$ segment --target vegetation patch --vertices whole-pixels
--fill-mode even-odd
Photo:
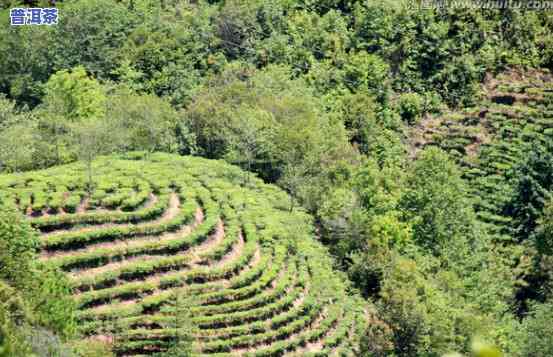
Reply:
[[[223,162],[164,154],[153,154],[139,161],[134,154],[102,157],[93,162],[93,191],[87,192],[87,167],[81,163],[61,166],[42,171],[0,176],[0,189],[3,201],[14,205],[39,232],[43,264],[64,270],[74,290],[73,298],[79,308],[76,326],[90,339],[109,342],[118,354],[148,355],[169,350],[188,336],[194,355],[282,355],[288,353],[354,353],[357,332],[364,328],[364,303],[360,298],[347,292],[348,287],[341,275],[333,273],[331,260],[323,247],[316,241],[310,216],[301,209],[290,210],[290,198],[283,192]],[[48,199],[37,205],[37,197],[65,197],[55,208]],[[70,197],[79,197],[80,209],[69,208],[66,203]]]

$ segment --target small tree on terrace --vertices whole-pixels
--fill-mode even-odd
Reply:
[[[305,171],[303,167],[299,165],[295,165],[289,164],[284,168],[283,173],[278,183],[289,193],[290,197],[290,212],[292,212],[295,206],[295,202],[299,195],[301,187],[305,184],[308,178],[305,175]]]
[[[172,317],[167,327],[175,330],[172,343],[168,350],[161,355],[164,357],[187,357],[192,356],[193,348],[193,331],[191,307],[195,305],[193,297],[189,296],[185,291],[179,290],[174,290],[172,298],[167,306],[162,308],[162,312],[168,314]]]
[[[78,155],[79,159],[85,162],[87,174],[87,189],[90,194],[93,189],[93,162],[97,155],[110,152],[116,147],[117,143],[110,128],[109,123],[104,119],[96,120],[86,121],[72,125],[71,132],[72,142]]]

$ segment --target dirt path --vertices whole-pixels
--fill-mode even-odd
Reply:
[[[76,214],[82,214],[86,212],[89,206],[90,199],[87,197],[86,197],[80,202],[76,209]]]
[[[217,224],[215,233],[211,235],[207,240],[198,246],[192,248],[189,252],[192,259],[192,265],[197,266],[201,261],[200,255],[210,251],[220,244],[224,240],[225,234],[225,230],[223,221],[219,220]]]
[[[143,255],[139,256],[133,257],[120,261],[111,263],[98,267],[80,270],[74,271],[66,274],[70,281],[77,281],[83,279],[91,278],[97,275],[111,271],[120,269],[133,263],[150,261],[158,259],[165,257],[160,255]]]
[[[220,260],[212,262],[208,262],[208,266],[211,268],[220,268],[234,260],[239,258],[242,254],[244,249],[245,243],[244,239],[240,231],[237,243],[233,244],[231,251],[224,255]]]

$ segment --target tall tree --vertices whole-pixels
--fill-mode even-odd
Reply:
[[[520,240],[526,240],[536,229],[538,220],[542,213],[546,202],[553,198],[553,144],[548,147],[537,146],[527,155],[527,160],[513,170],[512,174],[512,180],[515,192],[511,199],[504,208],[503,213],[508,216],[513,217],[513,225],[514,235]]]
[[[461,177],[461,173],[455,164],[444,151],[434,148],[425,150],[419,158],[413,165],[413,169],[407,181],[408,187],[401,200],[400,205],[404,212],[407,219],[413,222],[414,236],[421,246],[435,252],[453,239],[463,239],[470,235],[472,224],[473,214],[471,204],[468,197],[468,188],[466,183]]]

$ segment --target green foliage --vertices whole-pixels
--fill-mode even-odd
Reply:
[[[386,101],[387,97],[387,90],[388,64],[379,57],[373,54],[369,54],[365,52],[359,52],[359,53],[348,56],[348,60],[344,67],[345,76],[344,80],[348,88],[353,91],[367,92],[374,96],[381,101]]]
[[[0,94],[0,142],[3,142],[0,146],[0,171],[17,171],[29,169],[34,166],[34,160],[33,158],[35,154],[33,144],[35,137],[34,127],[27,122],[31,120],[31,116],[28,112],[20,110],[16,107],[16,102],[6,98],[4,94]]]
[[[491,339],[504,338],[511,322],[501,321],[514,291],[513,283],[514,275],[500,254],[491,250],[490,240],[482,231],[470,204],[466,183],[461,177],[461,172],[445,153],[437,149],[427,149],[405,170],[388,161],[382,168],[375,162],[367,164],[359,173],[354,185],[357,199],[363,209],[360,216],[347,227],[362,227],[353,238],[340,240],[336,245],[344,247],[344,241],[353,243],[337,251],[344,256],[350,277],[367,297],[375,301],[379,317],[385,327],[367,329],[361,350],[378,355],[439,355],[453,350],[468,351],[473,334],[482,334]],[[504,332],[497,334],[493,333],[495,324],[500,325]],[[483,295],[482,290],[486,290],[490,293]]]
[[[58,335],[70,338],[74,337],[76,332],[76,322],[74,316],[76,307],[74,302],[70,295],[72,292],[71,286],[65,276],[58,270],[44,266],[35,274],[32,288],[37,291],[29,299],[35,308],[38,323],[43,326],[57,332]]]
[[[45,267],[62,269],[66,273],[67,281],[58,273],[44,272],[44,276],[36,279],[40,293],[30,301],[39,305],[36,310],[42,324],[68,334],[74,319],[58,319],[73,309],[73,298],[79,310],[76,315],[78,330],[85,336],[100,334],[95,339],[111,341],[117,354],[155,353],[180,356],[230,352],[247,347],[249,355],[272,355],[290,351],[302,353],[307,344],[319,343],[322,355],[335,348],[348,351],[355,347],[359,331],[365,323],[362,311],[365,304],[349,286],[340,273],[333,274],[332,263],[325,248],[311,238],[315,230],[310,216],[301,208],[288,209],[289,196],[274,186],[265,184],[253,175],[244,183],[244,173],[238,168],[218,161],[156,153],[132,153],[98,158],[93,163],[97,173],[89,197],[82,192],[90,186],[84,176],[87,164],[79,163],[18,175],[0,175],[0,183],[5,201],[19,203],[18,208],[27,214],[25,219],[40,230],[42,255]],[[85,197],[86,205],[68,214],[65,202],[58,203],[58,211],[52,211],[49,201],[39,202],[44,195],[54,195],[58,191],[64,198]],[[78,355],[99,353],[101,346],[76,344]],[[146,192],[146,198],[128,205],[129,199]],[[72,300],[65,299],[69,286],[73,293]]]
[[[124,55],[121,50],[130,32],[140,21],[140,16],[130,11],[124,3],[107,0],[99,0],[97,1],[82,1],[62,3],[60,11],[64,14],[60,19],[57,26],[53,26],[51,30],[45,29],[38,31],[37,36],[44,36],[48,40],[44,45],[44,50],[47,54],[46,61],[50,60],[54,71],[64,70],[81,65],[96,77],[103,78],[110,78],[111,71],[117,67]],[[86,51],[84,50],[83,44],[86,44]]]
[[[549,356],[553,351],[553,344],[552,335],[543,332],[548,331],[550,322],[552,317],[552,307],[550,301],[549,303],[539,304],[533,306],[528,317],[523,321],[520,333],[522,341],[523,341],[521,355],[526,356],[533,355],[531,356],[542,357]]]
[[[40,245],[38,237],[29,224],[17,213],[12,209],[2,209],[0,212],[0,257],[1,264],[0,269],[0,278],[20,288],[30,281],[32,273],[32,268],[36,250],[38,249]]]
[[[494,346],[484,342],[478,340],[474,340],[471,347],[472,351],[472,354],[476,357],[501,357],[502,353]]]
[[[23,356],[27,355],[31,352],[30,347],[25,340],[23,332],[20,330],[20,326],[28,316],[28,312],[24,302],[15,289],[0,280],[0,295],[1,299],[0,308],[0,356],[4,357],[19,356]]]
[[[58,337],[49,331],[53,331],[63,338],[73,337],[75,332],[74,317],[74,306],[70,294],[70,290],[64,277],[60,272],[43,267],[37,262],[36,253],[40,244],[37,235],[32,229],[29,222],[11,208],[0,206],[0,295],[2,303],[0,305],[0,356],[19,356],[40,355],[40,351],[48,350],[52,353],[61,353],[65,348]],[[49,342],[39,342],[43,337]]]
[[[47,114],[55,116],[54,120],[81,121],[93,121],[105,115],[105,105],[106,97],[101,86],[95,79],[88,77],[84,67],[80,66],[69,71],[63,70],[58,72],[51,76],[45,86],[45,96],[44,100]]]
[[[176,111],[165,101],[153,95],[137,95],[123,90],[109,97],[107,107],[110,108],[109,121],[112,127],[109,129],[119,134],[115,139],[111,134],[110,137],[111,141],[117,140],[117,145],[119,149],[127,151],[140,150],[151,152],[157,151],[172,152],[176,152],[178,148],[178,144],[176,140],[178,117]],[[188,148],[181,148],[182,151]]]
[[[88,121],[70,126],[70,141],[76,152],[77,157],[86,163],[87,169],[88,191],[92,191],[93,179],[93,161],[97,155],[112,152],[117,146],[117,142],[112,142],[112,123],[105,118],[93,121]]]
[[[35,146],[36,134],[36,125],[29,123],[22,122],[22,123],[13,124],[3,129],[0,128],[0,140],[2,144],[0,147],[0,169],[3,171],[11,171],[16,172],[30,169],[36,167],[36,156],[37,154]]]
[[[0,128],[4,128],[15,122],[19,119],[17,114],[19,114],[16,108],[16,103],[6,98],[4,94],[0,94]]]
[[[408,188],[405,193],[400,204],[406,215],[406,219],[413,223],[414,236],[420,245],[435,251],[447,244],[450,239],[470,239],[471,211],[466,183],[462,180],[460,172],[456,166],[449,158],[446,153],[438,149],[431,148],[424,151],[414,165],[413,170],[408,180]]]
[[[523,11],[512,9],[503,12],[499,10],[488,10],[484,12],[473,11],[468,7],[464,9],[446,7],[440,10],[421,10],[416,7],[409,7],[406,1],[393,3],[386,1],[366,1],[355,6],[354,14],[355,46],[388,59],[393,77],[394,87],[402,92],[409,91],[423,92],[427,90],[438,90],[444,99],[450,104],[471,103],[476,92],[475,84],[482,78],[485,69],[494,69],[507,64],[529,64],[536,65],[542,61],[549,61],[540,49],[546,41],[547,33],[551,33],[551,28],[546,19],[550,16],[545,12],[529,12],[528,20],[521,20],[525,16]]]
[[[423,98],[419,95],[415,93],[406,93],[401,95],[398,99],[398,110],[400,115],[404,121],[411,125],[416,124],[419,120],[423,110]]]
[[[214,21],[215,33],[219,41],[219,45],[222,51],[229,60],[248,58],[252,56],[251,49],[260,38],[262,34],[261,24],[257,21],[257,8],[260,4],[255,1],[233,0],[229,1],[225,1],[221,7],[217,19]]]
[[[551,190],[553,190],[553,150],[537,146],[538,147],[528,154],[527,160],[518,167],[513,170],[514,192],[513,196],[504,209],[504,214],[513,218],[514,231],[514,235],[522,240],[528,238],[534,231],[537,225],[537,221],[543,210],[546,202],[551,199]]]
[[[542,254],[553,255],[553,200],[550,200],[544,208],[543,213],[541,217],[538,222],[538,227],[536,235],[536,244],[538,251]]]
[[[284,69],[274,67],[250,75],[247,69],[239,68],[226,72],[209,87],[198,94],[193,103],[183,114],[184,122],[196,136],[199,153],[211,158],[229,157],[233,162],[251,167],[263,177],[272,181],[278,179],[284,169],[285,163],[313,165],[315,170],[321,159],[321,154],[325,153],[329,160],[341,154],[345,148],[345,132],[342,125],[332,120],[319,109],[317,100],[301,80],[292,81],[288,80],[289,73]]]
[[[479,357],[501,357],[502,353],[494,346],[488,343],[483,342],[478,340],[474,340],[472,344],[470,356]],[[448,353],[442,357],[461,357],[464,355],[457,353]]]
[[[119,66],[112,72],[120,81],[132,88],[141,92],[167,97],[171,103],[178,107],[188,104],[194,92],[203,81],[200,75],[218,67],[221,57],[210,48],[216,41],[212,20],[213,9],[208,5],[197,6],[193,4],[182,2],[171,11],[160,7],[161,3],[146,1],[136,5],[135,11],[127,15],[131,18],[136,17],[140,18],[140,24],[133,28],[124,40],[123,51],[117,52],[122,58]]]

